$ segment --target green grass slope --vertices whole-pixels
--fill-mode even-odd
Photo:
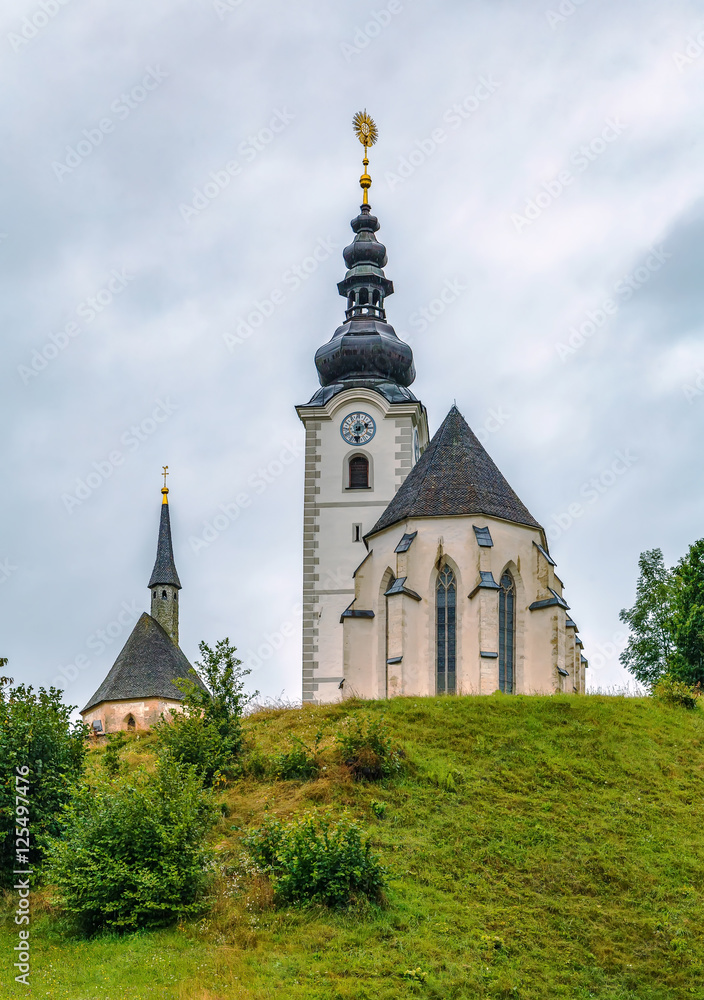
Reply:
[[[422,699],[261,712],[247,720],[248,735],[266,755],[286,746],[290,732],[311,740],[319,729],[330,736],[351,711],[382,715],[408,754],[408,774],[387,785],[357,784],[331,762],[322,778],[308,783],[246,779],[221,793],[229,811],[214,831],[221,869],[212,913],[197,923],[156,933],[80,940],[69,936],[42,893],[33,925],[32,997],[78,1000],[205,1000],[286,998],[292,1000],[381,1000],[410,997],[632,1000],[670,1000],[704,996],[704,821],[704,712],[666,708],[645,698],[492,696]],[[241,837],[267,815],[287,816],[332,808],[360,819],[390,871],[387,905],[334,914],[320,908],[276,909],[266,882],[253,872],[241,848]],[[29,995],[13,983],[7,958],[2,997]],[[1,932],[6,956],[11,952],[11,923],[7,914]],[[385,817],[377,820],[371,802],[386,803]]]

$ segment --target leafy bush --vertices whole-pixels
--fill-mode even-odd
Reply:
[[[41,863],[44,838],[58,832],[61,809],[69,800],[73,786],[79,781],[84,769],[87,730],[82,722],[72,724],[69,718],[74,706],[63,705],[60,691],[54,688],[37,690],[23,685],[12,687],[12,680],[4,677],[0,679],[0,831],[0,885],[9,886],[13,883],[15,820],[16,772],[17,767],[27,767],[29,771],[25,779],[28,787],[31,833],[30,862],[36,870]]]
[[[212,855],[203,840],[215,817],[213,807],[194,770],[181,768],[166,754],[159,762],[156,775],[140,770],[118,784],[104,784],[79,790],[65,811],[62,836],[52,841],[47,858],[47,878],[57,887],[60,903],[88,933],[105,928],[122,931],[161,926],[199,912],[208,882]]]
[[[285,903],[316,902],[333,907],[345,906],[362,896],[378,901],[385,886],[386,871],[371,850],[369,841],[363,841],[360,829],[356,823],[343,819],[334,823],[329,815],[317,819],[311,813],[285,825],[276,820],[270,820],[246,839],[245,843],[259,867],[269,875],[277,898]]]
[[[121,758],[121,752],[126,744],[126,740],[123,731],[118,732],[107,736],[107,743],[102,758],[101,763],[104,770],[112,777],[117,776],[122,769],[124,763]]]
[[[159,751],[170,753],[182,766],[194,768],[204,785],[210,787],[217,783],[221,777],[231,776],[233,772],[233,764],[241,748],[240,740],[236,735],[232,738],[223,737],[218,727],[198,714],[180,713],[172,711],[172,721],[161,720],[157,725]]]
[[[316,735],[313,748],[309,747],[298,736],[290,735],[291,750],[272,755],[270,767],[272,775],[279,780],[309,780],[318,776],[320,769],[320,763],[318,757],[320,744],[322,740],[322,732],[319,731]]]
[[[373,720],[365,716],[347,717],[335,739],[337,751],[341,760],[351,771],[356,780],[377,780],[395,775],[401,772],[403,765],[403,750],[396,744],[386,730],[383,718]]]
[[[203,689],[192,680],[179,681],[178,685],[184,694],[183,711],[171,710],[171,720],[162,718],[155,728],[159,747],[169,752],[179,763],[196,768],[204,784],[210,786],[216,783],[220,777],[229,777],[235,773],[237,759],[242,752],[244,743],[241,720],[246,704],[255,696],[245,696],[243,678],[251,672],[240,669],[241,661],[235,657],[236,650],[227,638],[217,642],[214,651],[204,641],[199,644],[202,660],[196,664],[197,671],[208,690]]]
[[[655,685],[653,693],[658,700],[666,704],[683,707],[690,710],[696,707],[698,699],[701,695],[700,685],[692,686],[667,675]]]

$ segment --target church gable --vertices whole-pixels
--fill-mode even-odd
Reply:
[[[540,529],[539,524],[519,499],[454,405],[445,420],[389,505],[372,529],[369,536],[391,525],[413,517],[434,517],[465,514],[484,514],[527,525]]]
[[[193,675],[191,665],[179,647],[175,645],[160,624],[149,614],[143,612],[110,671],[103,682],[81,712],[86,712],[102,702],[121,701],[135,701],[151,698],[158,698],[179,701],[183,700],[183,694],[174,684],[177,679],[191,679],[199,683]]]

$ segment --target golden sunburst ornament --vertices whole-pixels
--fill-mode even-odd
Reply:
[[[366,111],[356,113],[353,119],[353,126],[358,139],[363,144],[365,153],[363,161],[364,168],[364,172],[360,179],[360,185],[364,191],[363,204],[368,204],[368,191],[372,183],[371,178],[367,171],[369,161],[367,157],[368,148],[375,144],[378,138],[378,129],[373,119],[369,116]]]
[[[358,112],[353,119],[353,124],[355,132],[359,140],[366,148],[375,144],[378,138],[378,129],[373,119],[365,112]]]

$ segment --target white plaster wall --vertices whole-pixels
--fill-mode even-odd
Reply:
[[[338,394],[324,407],[298,407],[298,413],[306,429],[306,480],[304,504],[304,620],[303,701],[331,701],[343,696],[338,684],[343,678],[343,628],[339,617],[353,600],[355,592],[353,572],[368,552],[364,543],[353,541],[353,524],[362,524],[361,536],[373,527],[414,464],[413,431],[417,426],[421,449],[428,444],[427,416],[421,403],[390,404],[373,390],[351,389]],[[341,437],[340,426],[346,415],[359,410],[368,414],[375,420],[376,432],[372,441],[359,447],[351,446]],[[365,490],[347,488],[346,461],[354,454],[364,454],[370,461],[370,488]]]
[[[457,693],[491,693],[498,688],[498,659],[481,657],[480,652],[498,652],[498,591],[481,589],[469,597],[479,582],[479,569],[491,571],[497,584],[508,567],[516,585],[516,631],[515,690],[519,693],[551,693],[560,688],[559,666],[574,664],[573,629],[565,629],[566,611],[557,605],[529,611],[531,603],[551,597],[548,586],[562,596],[562,582],[533,542],[546,546],[541,530],[479,515],[408,520],[383,531],[368,541],[373,553],[357,574],[354,609],[374,610],[375,620],[345,619],[345,674],[358,696],[379,697],[378,677],[385,671],[383,633],[385,617],[382,581],[390,566],[397,577],[406,576],[406,586],[421,595],[421,602],[402,594],[389,599],[394,604],[392,656],[403,655],[402,664],[392,667],[396,677],[393,693],[428,695],[435,694],[435,586],[437,567],[443,559],[451,565],[457,579]],[[479,548],[472,525],[490,528],[493,548]],[[418,530],[418,534],[405,556],[393,553],[403,534]]]

